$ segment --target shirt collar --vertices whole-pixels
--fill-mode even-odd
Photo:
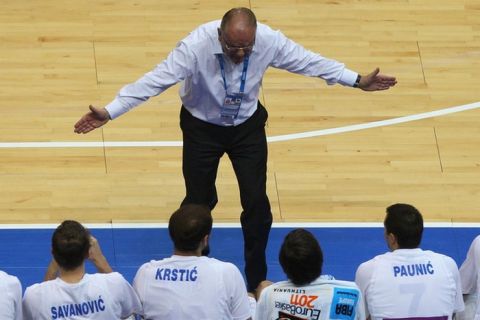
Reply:
[[[415,248],[409,249],[403,248],[405,249],[396,249],[391,253],[400,254],[414,254],[423,251],[421,248]]]

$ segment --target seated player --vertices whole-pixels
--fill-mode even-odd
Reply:
[[[255,320],[298,319],[318,319],[322,320],[331,319],[365,319],[363,299],[359,289],[354,282],[334,280],[332,276],[322,277],[323,254],[319,244],[314,236],[309,232],[303,229],[297,229],[290,232],[285,238],[279,254],[279,261],[289,281],[281,281],[265,287],[263,282],[257,293],[259,298],[255,316]]]
[[[459,271],[462,285],[462,288],[465,300],[465,312],[458,315],[457,319],[464,320],[480,320],[480,236],[477,236],[473,241],[468,251],[466,259],[461,266]]]
[[[53,259],[47,272],[46,281],[31,286],[26,289],[23,301],[24,320],[51,319],[100,319],[104,320],[125,319],[141,311],[141,304],[132,287],[119,273],[113,272],[108,262],[104,256],[96,239],[78,222],[66,220],[55,231],[52,237],[52,251]],[[96,267],[99,273],[93,274],[85,273],[85,259],[90,259]]]
[[[380,255],[360,265],[357,270],[355,281],[361,290],[366,302],[366,310],[371,320],[384,319],[418,319],[443,320],[452,319],[455,313],[464,310],[464,304],[462,298],[460,278],[457,266],[454,260],[447,256],[430,251],[425,251],[419,248],[423,232],[423,218],[419,211],[411,205],[405,204],[394,204],[386,209],[387,213],[384,222],[384,229],[386,242],[391,252]]]
[[[244,280],[240,272],[236,266],[204,255],[208,250],[208,242],[212,227],[212,216],[208,207],[199,205],[188,204],[181,207],[170,217],[168,228],[174,247],[173,256],[157,261],[153,260],[141,266],[134,279],[133,285],[143,305],[143,318],[148,319],[169,319],[173,320],[190,319],[236,319],[240,320],[251,319],[251,309]]]
[[[8,274],[0,270],[0,319],[11,320],[22,320],[22,289],[21,284],[17,277]]]

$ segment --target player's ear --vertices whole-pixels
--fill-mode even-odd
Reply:
[[[389,249],[393,251],[393,250],[398,249],[398,245],[397,238],[393,233],[386,233],[385,236],[386,241],[389,248]]]

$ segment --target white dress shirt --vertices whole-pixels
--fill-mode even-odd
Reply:
[[[105,106],[112,120],[152,97],[158,95],[176,83],[182,82],[179,92],[183,105],[194,117],[213,124],[224,125],[220,115],[220,109],[223,105],[226,94],[217,55],[223,54],[217,30],[220,26],[220,19],[200,26],[178,43],[176,48],[170,53],[166,59],[134,83],[124,86],[113,101]],[[323,57],[306,49],[289,39],[280,32],[273,30],[266,25],[258,23],[255,44],[249,59],[245,88],[245,92],[239,112],[233,124],[238,125],[247,120],[256,110],[260,88],[264,74],[267,68],[271,66],[307,76],[323,78],[329,84],[339,83],[348,86],[353,86],[358,74],[348,69],[341,63]],[[240,87],[240,80],[243,68],[243,63],[235,64],[224,54],[226,80],[228,93],[238,92]]]

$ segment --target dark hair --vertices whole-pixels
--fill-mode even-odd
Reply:
[[[90,245],[90,232],[82,226],[79,222],[70,220],[65,220],[54,232],[52,236],[52,253],[55,260],[61,268],[68,270],[72,270],[80,266],[88,256]]]
[[[304,285],[309,283],[316,279],[321,275],[323,262],[323,254],[318,242],[312,233],[304,229],[295,229],[286,236],[280,250],[279,256],[279,260],[283,270],[290,281],[291,281],[296,285]]]
[[[221,30],[225,30],[226,25],[228,24],[233,17],[240,14],[245,16],[249,25],[256,28],[257,24],[256,16],[255,15],[251,9],[243,7],[239,7],[237,8],[233,8],[226,12],[223,17],[221,21],[221,27],[220,25]]]
[[[198,248],[202,239],[211,232],[213,222],[210,210],[207,206],[192,204],[189,204],[182,206],[171,215],[168,228],[170,236],[177,250],[186,251],[193,251]]]
[[[419,246],[422,238],[423,228],[423,219],[421,213],[416,208],[411,205],[398,203],[390,206],[386,210],[386,216],[384,221],[384,225],[387,233],[392,233],[396,237],[399,248],[411,249]]]

